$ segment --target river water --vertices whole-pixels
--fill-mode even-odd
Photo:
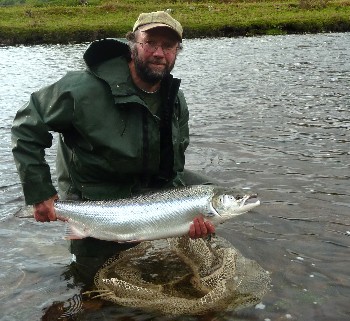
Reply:
[[[183,79],[182,84],[190,109],[191,143],[187,153],[187,167],[214,177],[224,185],[258,193],[263,204],[255,210],[219,227],[217,234],[228,240],[247,258],[254,260],[271,274],[272,286],[260,304],[237,311],[187,318],[191,320],[291,320],[344,321],[350,319],[350,134],[350,46],[350,33],[333,34],[272,36],[245,38],[195,39],[184,41],[184,51],[179,55],[174,74]],[[70,259],[60,222],[41,224],[29,219],[20,219],[14,215],[24,207],[21,189],[10,149],[10,130],[13,118],[18,108],[27,101],[31,92],[54,81],[70,70],[84,68],[81,56],[88,44],[0,47],[0,133],[1,137],[0,146],[0,320],[57,320],[47,312],[58,302],[65,302],[79,292],[79,287],[73,286],[65,275]],[[87,309],[80,314],[79,320],[165,320],[161,317],[130,309],[113,306]],[[54,149],[46,153],[54,175]]]

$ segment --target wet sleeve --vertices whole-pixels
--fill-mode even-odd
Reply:
[[[64,89],[61,83],[58,82],[52,85],[32,94],[29,102],[22,107],[16,114],[11,131],[12,136],[12,149],[15,162],[20,177],[26,204],[31,205],[47,199],[58,193],[53,185],[49,166],[45,159],[45,149],[52,146],[52,136],[51,131],[58,132],[62,132],[71,126],[74,110],[74,100],[70,92]]]

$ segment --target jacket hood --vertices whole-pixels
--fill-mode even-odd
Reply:
[[[129,47],[126,43],[116,39],[108,38],[109,39],[104,39],[93,41],[85,52],[83,56],[85,62],[88,68],[90,68],[105,61],[109,60],[113,58],[124,56],[129,60],[131,59]]]

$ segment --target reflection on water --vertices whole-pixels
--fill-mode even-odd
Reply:
[[[350,279],[349,272],[350,225],[349,210],[350,171],[349,50],[350,33],[334,34],[188,40],[184,42],[185,49],[179,56],[174,73],[183,79],[182,84],[190,108],[191,144],[187,154],[187,163],[190,168],[212,175],[226,185],[233,186],[239,190],[250,190],[258,193],[263,204],[256,210],[226,223],[219,229],[218,234],[231,242],[245,257],[254,260],[271,273],[272,287],[260,305],[235,312],[226,312],[204,316],[199,320],[349,320]],[[61,238],[63,226],[59,223],[43,224],[13,217],[23,204],[20,185],[11,156],[9,130],[16,111],[27,99],[31,92],[61,77],[66,71],[83,67],[81,56],[87,44],[66,46],[0,47],[0,73],[2,81],[0,88],[1,173],[0,178],[1,261],[0,284],[0,320],[40,320],[44,312],[55,302],[66,302],[80,291],[64,276],[70,261],[65,242]],[[82,320],[165,320],[160,317],[125,308],[97,305],[86,307],[86,311],[78,317]],[[48,160],[54,170],[54,150],[49,150]]]

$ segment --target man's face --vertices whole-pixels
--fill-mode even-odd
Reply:
[[[169,74],[173,68],[175,63],[177,52],[177,48],[179,44],[177,37],[169,28],[160,27],[145,31],[136,31],[136,44],[132,51],[132,58],[134,62],[137,75],[144,81],[151,84],[154,84],[162,80],[165,76]]]

